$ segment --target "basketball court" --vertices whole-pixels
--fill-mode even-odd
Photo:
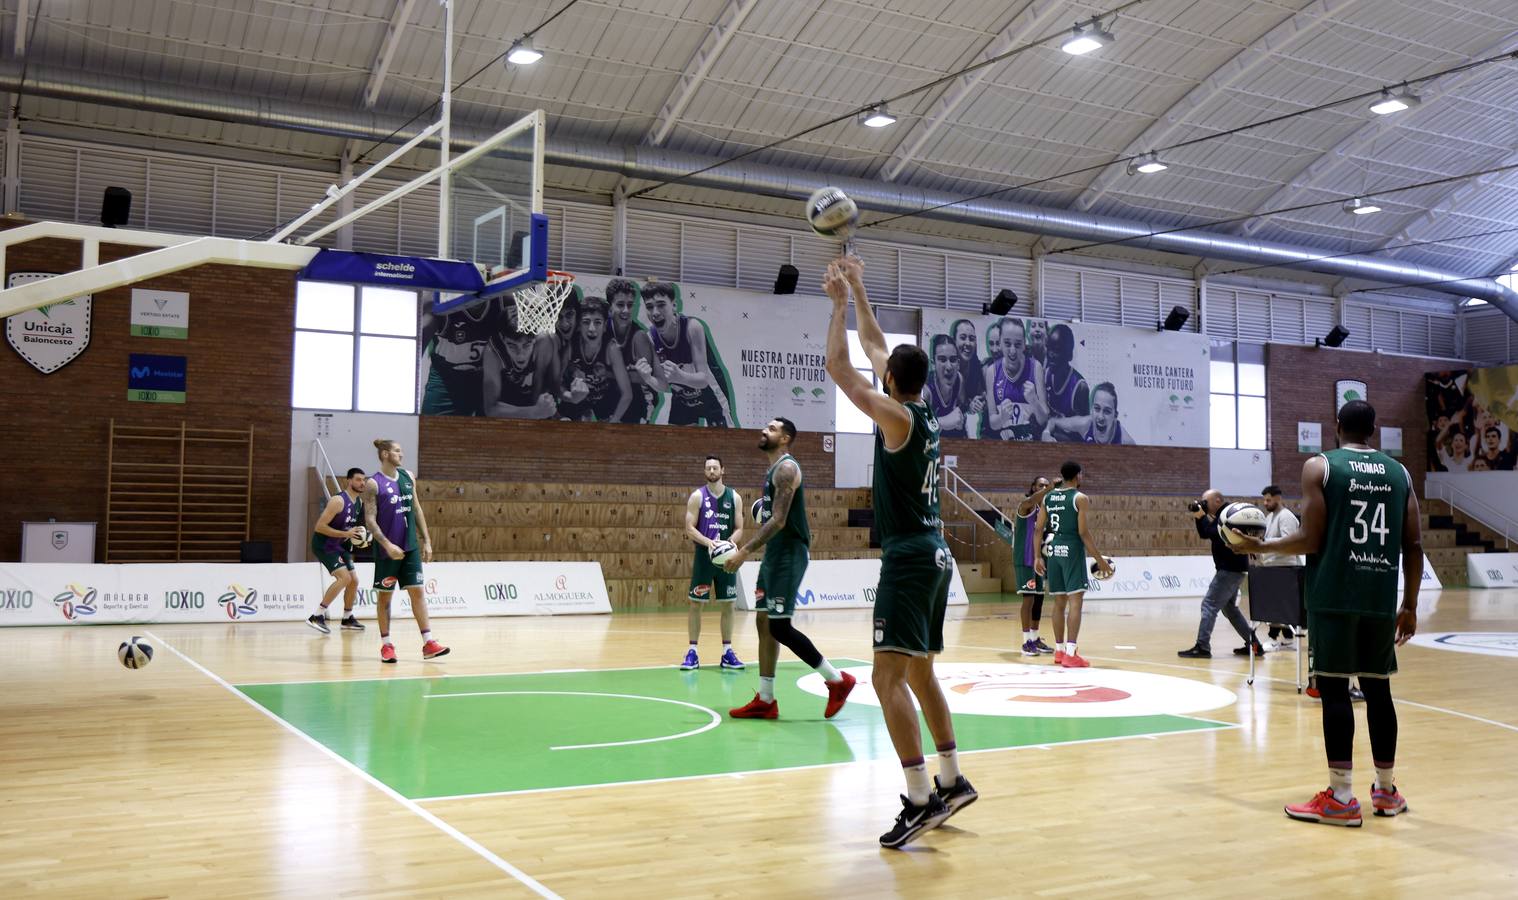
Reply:
[[[1061,898],[1518,896],[1518,827],[1508,815],[1518,737],[1518,288],[1518,10],[1504,0],[1422,4],[1341,0],[968,3],[295,0],[105,4],[4,0],[0,313],[7,320],[0,529],[1,897]],[[1334,449],[1341,411],[1361,400],[1378,409],[1373,445],[1417,498],[1424,571],[1414,638],[1396,651],[1397,775],[1408,814],[1373,817],[1365,697],[1354,706],[1362,828],[1315,828],[1282,815],[1324,784],[1324,718],[1295,647],[1247,658],[1224,619],[1205,658],[1185,658],[1215,565],[1186,505],[1211,487],[1263,535],[1270,497],[1303,511],[1302,466]],[[838,386],[849,372],[890,393],[858,311],[867,288],[885,347],[912,344],[926,357],[921,523],[937,534],[948,614],[935,671],[978,802],[896,852],[881,845],[909,790],[875,688],[888,501],[873,421]],[[761,695],[755,556],[740,570],[732,646],[745,668],[718,665],[717,583],[692,585],[692,528],[720,543],[767,531],[781,458],[758,435],[784,426],[808,501],[807,581],[794,584],[795,622],[826,656],[815,670],[782,647],[773,680],[776,720],[730,715]],[[1092,504],[1079,512],[1119,571],[1090,580],[1075,667],[1028,648],[1016,592],[1040,546],[1017,510],[1030,486],[1075,458]],[[1380,500],[1346,559],[1390,577],[1409,560]],[[331,554],[357,560],[353,631],[325,604]],[[842,256],[860,259],[838,342],[822,279]],[[858,680],[840,714],[825,718],[832,667]],[[711,533],[716,484],[743,494]],[[395,588],[388,660],[375,604]],[[419,637],[407,588],[434,616]],[[1296,587],[1273,610],[1306,614]]]
[[[873,846],[901,779],[878,711],[862,688],[835,720],[825,720],[800,663],[780,664],[778,721],[733,721],[722,714],[752,695],[756,674],[655,665],[684,641],[680,617],[642,614],[545,620],[447,619],[453,654],[436,664],[418,661],[408,639],[396,669],[375,672],[371,635],[316,635],[298,624],[148,625],[159,652],[152,666],[124,680],[112,656],[117,628],[6,630],[12,728],[3,783],[12,822],[6,894],[94,894],[110,880],[152,880],[150,895],[346,894],[532,896],[747,894],[750,884],[778,896],[1000,896],[1319,895],[1360,891],[1365,876],[1304,858],[1303,839],[1316,841],[1313,857],[1349,854],[1408,897],[1439,889],[1493,895],[1512,879],[1513,826],[1500,812],[1517,729],[1506,685],[1518,658],[1412,645],[1399,654],[1400,777],[1413,813],[1351,829],[1305,829],[1281,816],[1280,804],[1315,786],[1322,749],[1317,706],[1291,686],[1292,653],[1269,654],[1250,688],[1243,659],[1179,662],[1173,652],[1195,621],[1194,601],[1118,601],[1089,606],[1085,640],[1094,668],[1076,674],[1015,653],[1015,606],[977,603],[954,615],[943,660],[965,762],[983,796],[969,814],[898,855]],[[1518,595],[1485,596],[1476,610],[1466,590],[1444,590],[1426,619],[1428,634],[1477,636],[1518,632]],[[864,614],[813,613],[805,624],[821,647],[867,650]],[[739,650],[752,655],[750,621],[739,617]],[[835,658],[840,667],[868,672],[858,659]],[[1132,707],[1118,716],[1094,709],[1121,703]]]

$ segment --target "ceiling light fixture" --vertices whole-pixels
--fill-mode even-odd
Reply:
[[[1170,167],[1159,159],[1156,152],[1151,152],[1128,162],[1127,169],[1129,175],[1140,174],[1154,174],[1165,170]]]
[[[1093,18],[1087,22],[1076,24],[1070,37],[1062,44],[1061,49],[1068,54],[1078,56],[1092,52],[1108,45],[1115,39],[1112,33],[1102,28],[1099,19]]]
[[[1372,204],[1366,203],[1359,198],[1354,198],[1344,203],[1343,208],[1344,212],[1355,215],[1364,215],[1376,213],[1382,211],[1381,207]]]
[[[543,53],[535,49],[529,40],[524,39],[513,43],[506,56],[507,63],[518,65],[530,65],[535,63],[543,57]]]
[[[1421,103],[1421,98],[1409,91],[1405,85],[1398,92],[1392,93],[1387,89],[1383,89],[1378,99],[1370,105],[1370,110],[1377,115],[1387,115],[1406,110]]]
[[[860,113],[858,119],[859,123],[870,128],[881,128],[897,123],[897,118],[888,112],[886,105],[883,103],[878,106],[866,110]]]

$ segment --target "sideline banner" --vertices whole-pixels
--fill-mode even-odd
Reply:
[[[1472,553],[1467,556],[1468,583],[1471,588],[1506,588],[1518,586],[1518,553]]]
[[[130,565],[0,564],[0,626],[177,622],[302,621],[315,610],[329,579],[317,563],[287,564],[134,564]],[[424,586],[431,614],[440,617],[610,613],[609,597],[598,562],[445,562],[424,567]],[[373,614],[372,564],[358,565],[360,589],[356,607],[364,618]],[[398,619],[411,617],[409,597],[403,590],[392,594],[392,612]]]
[[[796,607],[798,611],[804,610],[873,607],[876,591],[880,579],[881,561],[880,558],[811,560],[803,578]],[[748,610],[755,609],[753,592],[761,562],[750,561],[741,566],[739,571],[737,609]],[[951,606],[968,604],[968,597],[956,564],[952,571],[948,602]]]
[[[969,316],[943,310],[922,311],[921,343],[933,366],[925,394],[933,404],[945,437],[1201,447],[1209,447],[1210,344],[1206,336],[1188,333],[1049,321],[1040,318]]]
[[[825,373],[824,348],[830,305],[817,297],[764,295],[735,289],[582,274],[561,313],[556,334],[540,337],[518,334],[516,302],[511,294],[439,316],[424,306],[419,380],[423,393],[420,414],[733,427],[754,427],[782,415],[807,432],[834,428],[834,390]]]
[[[1104,582],[1091,578],[1087,599],[1179,598],[1202,597],[1216,571],[1211,556],[1192,556],[1149,556],[1113,557],[1117,570],[1113,579]],[[1442,591],[1442,584],[1425,554],[1421,591]],[[1087,558],[1088,568],[1094,560]]]

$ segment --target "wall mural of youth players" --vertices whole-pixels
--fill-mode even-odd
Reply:
[[[638,283],[628,279],[614,278],[607,282],[604,291],[610,308],[609,337],[617,346],[626,369],[632,392],[631,401],[619,421],[627,423],[645,423],[651,421],[656,399],[666,388],[658,374],[660,369],[648,331],[637,321],[637,313],[643,302]]]
[[[514,295],[506,295],[502,300],[501,329],[488,344],[484,373],[484,410],[486,416],[506,418],[547,419],[557,416],[558,375],[556,369],[555,336],[541,336],[519,331]]]
[[[1133,438],[1123,429],[1119,420],[1116,387],[1108,381],[1097,385],[1091,392],[1090,413],[1086,415],[1051,419],[1049,433],[1053,440],[1060,441],[1102,444],[1135,444]]]
[[[571,339],[568,379],[572,386],[571,393],[578,394],[579,386],[584,385],[584,398],[567,404],[560,404],[559,413],[561,418],[585,421],[621,421],[632,397],[627,369],[617,343],[608,337],[609,304],[601,297],[589,296],[579,306],[578,330]]]
[[[1512,471],[1518,464],[1518,365],[1470,370],[1430,373],[1426,375],[1426,404],[1429,421],[1427,458],[1429,471]]]
[[[703,320],[683,314],[679,285],[666,282],[652,282],[642,285],[641,294],[649,322],[649,335],[658,363],[657,376],[668,388],[669,400],[668,425],[705,425],[709,427],[741,427],[734,412],[731,381],[707,326]],[[656,407],[649,420],[654,422],[659,411]]]
[[[1045,364],[1044,386],[1051,419],[1085,416],[1090,413],[1090,388],[1085,378],[1072,364],[1076,343],[1074,333],[1068,325],[1061,323],[1049,330],[1046,337],[1041,334],[1039,348],[1043,353]],[[1030,338],[1033,333],[1034,321],[1029,321]],[[1040,327],[1046,324],[1039,320]]]
[[[1027,353],[1041,364],[1047,365],[1046,346],[1049,334],[1048,321],[1041,319],[1027,319],[1026,324],[1026,335]]]
[[[1001,355],[985,367],[987,434],[1006,440],[1038,440],[1049,419],[1049,409],[1045,391],[1042,365],[1026,353],[1026,334],[1021,318],[1005,317],[998,323]]]
[[[483,377],[488,342],[500,327],[500,315],[495,302],[483,302],[439,316],[426,311],[422,316],[421,331],[425,372],[421,415],[479,416],[484,414]]]
[[[984,398],[970,393],[967,383],[960,370],[960,354],[954,339],[944,333],[932,337],[930,359],[933,368],[922,392],[939,424],[941,437],[956,437],[963,438],[975,436],[966,429],[971,427],[972,417],[970,410],[973,402],[977,412],[984,402]],[[978,415],[972,425],[978,433]]]
[[[950,324],[949,332],[959,355],[958,371],[963,383],[964,395],[971,398],[965,428],[969,436],[979,437],[984,431],[985,386],[984,379],[984,363],[977,352],[976,331],[973,321],[966,319],[959,319]]]

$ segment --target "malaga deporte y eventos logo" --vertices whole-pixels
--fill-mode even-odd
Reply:
[[[227,592],[218,598],[218,602],[222,605],[230,619],[236,620],[242,617],[255,615],[258,611],[257,604],[258,594],[255,588],[245,588],[232,583]]]
[[[53,598],[53,602],[60,610],[66,620],[73,621],[82,616],[90,616],[96,614],[95,604],[97,597],[97,592],[95,588],[70,583],[67,590],[58,594]]]

